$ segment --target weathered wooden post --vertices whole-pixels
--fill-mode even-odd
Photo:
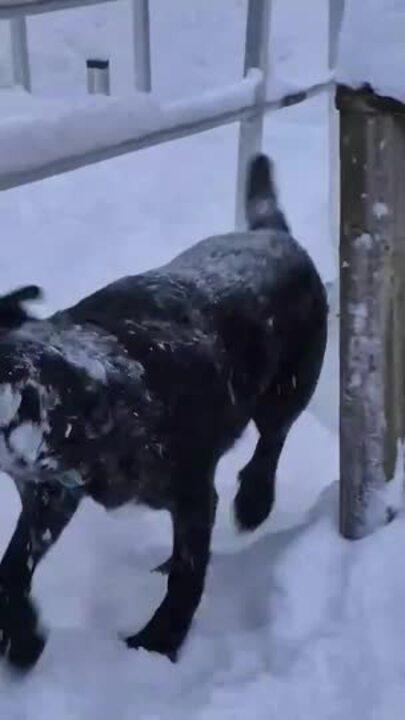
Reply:
[[[341,334],[340,345],[341,380],[340,413],[341,533],[348,538],[360,538],[388,520],[390,513],[384,498],[385,483],[393,477],[404,432],[404,344],[405,224],[405,106],[396,101],[378,96],[369,87],[354,91],[342,86],[337,90],[337,105],[340,112],[341,202],[340,257]]]

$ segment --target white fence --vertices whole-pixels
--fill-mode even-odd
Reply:
[[[244,223],[243,197],[247,161],[261,146],[264,113],[286,106],[301,102],[312,95],[330,89],[333,85],[330,80],[276,100],[266,100],[269,73],[267,63],[272,4],[271,0],[248,0],[245,52],[245,79],[238,86],[224,89],[214,103],[209,96],[163,108],[158,122],[150,115],[150,123],[135,122],[140,116],[136,112],[137,99],[122,101],[116,99],[114,106],[118,114],[129,108],[134,115],[134,130],[111,135],[103,125],[111,126],[112,103],[106,100],[106,113],[101,106],[96,119],[101,132],[97,142],[85,141],[63,124],[64,134],[68,139],[63,147],[49,153],[38,125],[14,127],[0,137],[0,189],[4,190],[147,147],[194,134],[223,125],[240,121],[240,133],[237,190],[237,224],[240,228]],[[14,81],[29,91],[31,86],[29,53],[29,45],[27,41],[26,16],[104,2],[117,2],[121,0],[24,0],[0,0],[0,19],[8,19],[11,23]],[[152,85],[150,49],[149,0],[132,0],[133,12],[134,78],[135,90],[151,96]],[[337,40],[344,0],[329,0],[329,55],[331,67],[335,61]],[[330,136],[331,178],[336,178],[337,135],[334,110],[331,103],[331,132]],[[41,150],[38,154],[27,152],[24,158],[21,149],[25,147],[24,138],[29,134],[33,148],[37,136]],[[88,122],[88,105],[83,111],[83,123]],[[62,118],[60,122],[68,124],[68,118]],[[18,158],[18,162],[10,160],[11,156]],[[332,243],[338,245],[335,236]],[[336,210],[336,201],[331,206]],[[336,190],[334,181],[331,189]]]

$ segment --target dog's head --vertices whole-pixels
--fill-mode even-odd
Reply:
[[[18,301],[5,302],[0,309],[0,316],[4,323],[0,328],[0,470],[7,472],[17,480],[21,477],[34,477],[34,470],[46,447],[45,435],[48,428],[47,415],[49,388],[41,382],[38,346],[31,340],[20,336],[18,326],[24,323],[23,318],[29,319],[25,309],[18,306]]]
[[[130,359],[116,339],[95,327],[48,321],[38,321],[0,334],[0,468],[22,483],[29,481],[56,481],[72,487],[86,486],[88,492],[105,505],[113,507],[131,499],[142,489],[143,496],[149,492],[150,476],[157,473],[162,463],[161,448],[153,439],[157,410],[145,384],[142,365]]]
[[[21,342],[15,332],[24,323],[35,320],[27,310],[25,303],[38,300],[42,297],[42,290],[37,285],[29,285],[18,289],[0,297],[0,432],[3,437],[12,430],[13,423],[33,415],[31,419],[36,420],[38,403],[34,398],[35,393],[29,389],[27,383],[34,368],[34,364],[29,356],[28,347],[30,343]]]

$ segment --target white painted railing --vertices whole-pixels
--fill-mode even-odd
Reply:
[[[195,102],[196,111],[187,115],[192,118],[184,122],[180,117],[177,127],[169,126],[127,137],[122,141],[91,149],[87,148],[81,153],[74,152],[75,144],[48,162],[39,160],[36,164],[20,162],[14,172],[4,166],[0,155],[0,189],[5,189],[61,173],[128,152],[200,132],[240,120],[240,133],[237,190],[237,226],[242,227],[244,223],[244,207],[243,198],[247,161],[262,145],[263,118],[265,113],[298,102],[333,86],[329,81],[276,100],[266,101],[269,38],[272,4],[271,0],[248,0],[247,25],[245,51],[245,75],[255,68],[261,71],[254,96],[250,104],[243,103],[230,109],[219,100],[217,109],[207,100],[208,108],[203,108],[201,102]],[[27,45],[26,16],[69,8],[119,0],[16,0],[0,0],[0,18],[11,18],[14,73],[15,82],[29,90],[31,86],[29,55],[29,42]],[[137,91],[149,93],[152,87],[150,49],[149,0],[132,0],[133,8],[134,72],[134,86]],[[331,64],[335,61],[337,39],[344,0],[329,0],[330,12],[329,39]],[[337,136],[331,138],[331,175],[336,176]],[[332,183],[334,194],[336,189]]]
[[[14,122],[7,128],[5,123],[0,138],[0,191],[56,175],[125,154],[202,132],[239,121],[249,120],[253,112],[263,113],[300,102],[306,97],[310,97],[329,87],[330,83],[316,85],[301,93],[295,93],[277,100],[255,104],[256,88],[262,81],[259,71],[235,86],[222,89],[221,96],[203,96],[190,101],[173,103],[162,109],[158,108],[156,116],[151,112],[146,118],[139,99],[117,98],[99,99],[97,106],[87,102],[75,110],[75,124],[71,129],[71,107],[57,119],[57,126],[52,125],[52,119]],[[53,138],[55,127],[59,137],[64,137],[64,146],[46,140]],[[89,122],[98,129],[96,133],[88,132]],[[244,147],[243,158],[250,156]]]

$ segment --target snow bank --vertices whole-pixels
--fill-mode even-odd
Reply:
[[[340,82],[356,87],[368,82],[379,94],[393,97],[405,102],[404,66],[405,54],[405,4],[399,0],[346,0],[345,11],[341,35],[337,78]]]

